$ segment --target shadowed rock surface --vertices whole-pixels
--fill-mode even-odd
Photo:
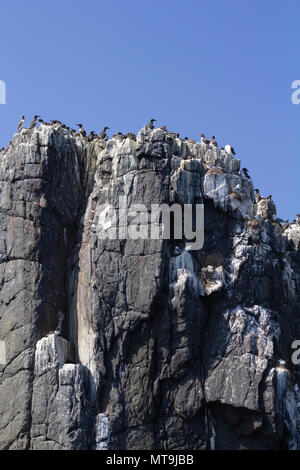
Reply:
[[[6,362],[0,365],[0,449],[300,449],[299,367],[291,362],[293,340],[300,339],[300,226],[294,224],[284,231],[275,220],[276,208],[272,200],[264,199],[253,205],[253,183],[239,173],[240,161],[200,143],[186,142],[161,129],[142,128],[135,141],[130,138],[88,141],[60,127],[41,125],[40,129],[24,130],[14,136],[12,143],[0,157],[0,343]],[[152,204],[205,204],[205,240],[202,250],[190,251],[186,240],[101,239],[100,222],[107,224],[107,232],[124,227],[122,219],[104,211],[107,204],[118,210],[124,205],[144,204],[149,212]],[[60,337],[55,333],[61,310],[65,315]],[[278,366],[278,360],[286,360],[286,366]]]

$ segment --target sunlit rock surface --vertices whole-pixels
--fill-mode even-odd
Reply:
[[[284,233],[276,220],[275,202],[265,199],[254,205],[252,181],[239,172],[240,161],[198,142],[183,141],[162,129],[141,129],[136,140],[116,138],[89,142],[62,128],[42,125],[39,129],[20,131],[0,159],[0,339],[5,345],[5,363],[0,365],[0,449],[259,449],[300,448],[300,420],[299,367],[291,362],[292,342],[300,337],[299,317],[300,307],[300,227],[294,223]],[[153,204],[205,204],[205,228],[204,247],[200,250],[190,250],[187,239],[102,239],[104,225],[107,234],[126,229],[121,217],[105,211],[107,204],[116,210],[144,203],[146,218]],[[60,311],[66,315],[60,332],[56,332]]]

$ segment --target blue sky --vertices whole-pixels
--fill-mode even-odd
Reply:
[[[107,124],[113,132],[138,131],[150,117],[155,117],[160,125],[166,125],[169,129],[199,140],[199,134],[214,135],[221,146],[228,143],[234,146],[243,166],[248,168],[255,184],[265,196],[272,193],[280,217],[292,219],[300,209],[300,105],[291,104],[292,82],[300,78],[298,45],[299,34],[300,1],[292,0],[159,0],[84,0],[2,0],[0,5],[1,27],[0,79],[6,82],[7,90],[6,105],[0,105],[0,147],[7,145],[23,113],[29,121],[35,113],[46,119],[58,119],[73,127],[81,121],[87,130],[99,131]]]

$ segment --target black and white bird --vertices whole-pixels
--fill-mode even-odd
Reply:
[[[204,134],[202,134],[204,133],[200,134],[201,138],[201,143],[203,143],[205,145],[209,145],[210,141],[207,139],[206,138]]]
[[[34,115],[34,117],[29,126],[29,129],[33,129],[36,125],[38,121],[36,120],[41,116],[37,115]]]
[[[259,192],[259,189],[255,188],[257,189],[255,189],[254,202],[257,204],[262,198]]]
[[[150,121],[148,125],[147,125],[149,129],[152,129],[150,130],[154,129],[154,124],[152,123],[156,122],[156,119],[152,119],[154,118],[150,119]]]
[[[289,229],[289,224],[290,226],[289,221],[290,220],[286,220],[283,226],[283,231],[285,231],[288,227]]]
[[[231,155],[236,155],[234,148],[230,145],[225,145],[225,150],[226,154]]]
[[[215,136],[212,136],[210,141],[210,145],[216,148],[218,148],[218,144],[215,139]]]
[[[250,179],[250,176],[248,171],[247,168],[242,168],[241,172],[240,172],[242,176],[244,176],[248,179]]]
[[[87,138],[88,138],[89,141],[93,141],[97,136],[95,132],[93,131],[91,131]]]
[[[100,139],[104,139],[108,136],[107,135],[106,133],[107,129],[111,129],[107,126],[106,125],[100,133],[99,136]]]
[[[79,131],[78,131],[81,137],[86,137],[86,132],[83,128],[82,124],[80,122],[79,124],[75,124],[79,127]]]
[[[20,132],[23,126],[25,119],[24,115],[23,115],[18,125],[18,132]]]

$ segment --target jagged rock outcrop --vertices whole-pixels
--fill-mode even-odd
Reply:
[[[136,139],[86,140],[61,127],[41,125],[40,129],[24,130],[14,136],[12,143],[0,157],[0,343],[6,361],[0,365],[0,449],[254,449],[300,448],[299,369],[292,361],[292,342],[300,337],[300,227],[295,224],[283,232],[275,217],[276,209],[272,200],[265,199],[253,204],[253,183],[239,172],[240,161],[202,144],[183,141],[162,129],[142,128]],[[188,239],[137,239],[113,237],[115,229],[125,230],[126,224],[120,215],[123,205],[134,210],[135,204],[144,204],[145,221],[153,204],[205,204],[204,247],[191,251]],[[61,310],[65,315],[61,333],[55,332]],[[116,214],[106,210],[107,205],[117,210]]]

